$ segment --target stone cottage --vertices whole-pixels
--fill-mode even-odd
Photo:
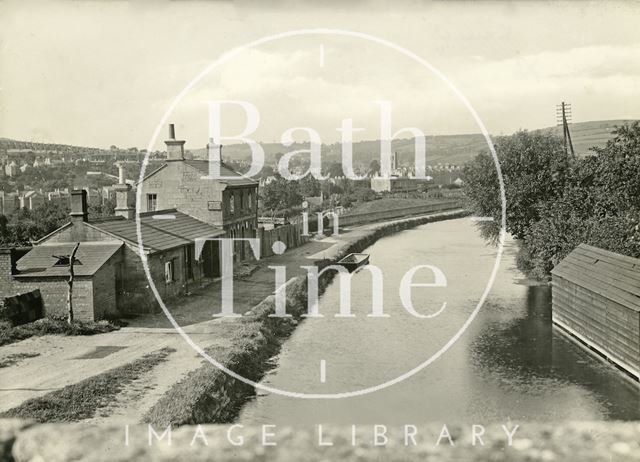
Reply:
[[[140,211],[145,212],[173,208],[217,228],[224,229],[227,238],[256,238],[258,229],[258,182],[234,171],[224,163],[220,163],[220,174],[227,179],[216,179],[208,178],[211,166],[209,160],[186,159],[184,149],[185,140],[175,140],[175,131],[172,123],[169,127],[169,139],[165,141],[167,148],[167,160],[161,167],[148,174],[137,187],[142,188]],[[236,243],[235,258],[240,261],[252,257],[247,244]]]

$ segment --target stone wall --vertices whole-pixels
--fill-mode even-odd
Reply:
[[[65,317],[67,314],[67,305],[68,277],[64,276],[57,277],[36,277],[14,278],[13,285],[13,292],[16,294],[30,292],[36,290],[40,290],[43,302],[44,316],[49,317]],[[83,321],[94,321],[93,300],[93,287],[91,277],[79,276],[74,279],[73,294],[73,302],[74,318]]]
[[[94,318],[97,320],[116,317],[118,313],[116,301],[116,268],[119,263],[119,258],[112,258],[106,263],[94,274],[92,282],[94,311]]]
[[[222,182],[203,178],[203,173],[183,161],[169,162],[162,168],[145,180],[142,186],[142,202],[139,209],[143,212],[147,212],[147,194],[157,194],[157,210],[175,208],[182,212],[214,226],[226,228],[230,225],[250,219],[255,225],[253,229],[257,228],[257,185],[238,188],[229,188]],[[229,201],[233,194],[234,200],[234,214],[230,213]],[[249,207],[248,194],[252,194],[251,207]]]
[[[160,253],[148,254],[149,271],[156,287],[163,300],[166,300],[183,295],[195,287],[199,287],[204,281],[204,274],[202,265],[194,260],[192,267],[193,279],[190,280],[186,278],[184,247],[179,247]],[[131,247],[125,244],[124,251],[123,265],[119,270],[121,274],[117,291],[118,300],[117,305],[121,313],[126,314],[153,312],[160,309],[149,285],[141,258]],[[172,259],[174,263],[174,279],[171,283],[165,281],[165,263]]]
[[[260,425],[243,426],[215,425],[174,428],[165,433],[166,428],[143,426],[96,426],[80,424],[37,424],[16,420],[0,420],[0,460],[5,462],[130,461],[203,461],[232,462],[266,461],[279,462],[302,461],[308,462],[331,461],[439,462],[450,461],[505,462],[635,462],[640,461],[640,424],[636,422],[576,422],[544,423],[522,422],[510,440],[500,424],[487,425],[481,438],[473,437],[471,424],[417,423],[415,438],[406,437],[414,429],[399,425],[386,428],[385,439],[375,438],[373,425],[358,425],[356,443],[351,442],[351,426],[296,427]],[[444,424],[451,438],[441,437]]]

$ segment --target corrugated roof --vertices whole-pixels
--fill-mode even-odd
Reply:
[[[560,277],[636,311],[640,311],[640,259],[629,257],[588,245],[581,244],[556,266],[552,271],[553,277]]]
[[[228,165],[221,163],[220,168],[220,175],[224,177],[233,177],[230,179],[222,179],[218,181],[233,186],[242,186],[257,185],[258,182],[231,169]],[[210,171],[210,162],[207,160],[185,160],[184,162],[188,165],[194,168],[203,174],[203,176],[209,175]]]
[[[220,236],[226,234],[224,230],[210,225],[173,209],[140,214],[142,241],[144,247],[154,251],[161,251],[192,243],[198,238],[208,238]],[[89,225],[117,237],[133,243],[138,243],[136,221],[122,218],[89,223]]]
[[[36,246],[16,262],[19,273],[16,277],[69,276],[69,266],[54,266],[59,261],[57,256],[69,256],[77,243],[56,243]],[[122,246],[122,242],[81,242],[76,255],[76,262],[74,266],[74,273],[78,276],[90,276],[96,273]]]

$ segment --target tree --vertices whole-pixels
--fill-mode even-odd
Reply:
[[[531,135],[523,132],[499,141],[496,145],[504,177],[507,206],[507,230],[522,241],[517,265],[530,275],[540,279],[547,278],[552,268],[580,244],[584,243],[630,256],[640,257],[640,122],[615,130],[614,137],[602,148],[593,148],[595,155],[574,159],[568,158],[562,149],[558,149],[559,140],[542,139],[547,135]],[[474,213],[495,218],[482,231],[487,235],[494,236],[499,225],[498,181],[490,157],[483,153],[465,168],[465,192]]]
[[[540,219],[541,205],[558,198],[562,193],[572,160],[564,151],[561,139],[550,134],[535,132],[520,131],[511,136],[498,138],[495,144],[505,188],[507,224],[507,231],[519,239],[523,238],[529,226]],[[496,238],[500,227],[501,217],[501,198],[497,172],[492,157],[485,152],[480,154],[464,168],[465,194],[469,207],[476,215],[494,217],[493,222],[484,222],[483,234],[490,238]]]
[[[300,192],[300,185],[298,181],[289,181],[277,176],[277,178],[262,188],[262,197],[264,208],[271,210],[279,210],[286,209],[300,205],[303,199],[303,198]]]
[[[380,170],[381,168],[378,159],[374,159],[370,162],[369,167],[369,173],[373,175],[378,175],[380,174]]]
[[[69,260],[69,277],[68,281],[67,304],[68,315],[67,320],[68,324],[72,324],[74,319],[73,306],[73,285],[75,276],[74,271],[75,256],[80,245],[79,241],[74,247],[71,254],[68,256]]]
[[[305,197],[312,197],[319,196],[321,191],[321,185],[320,181],[316,178],[309,174],[300,180],[300,193]]]
[[[45,236],[69,221],[68,215],[69,211],[67,207],[62,206],[55,202],[45,202],[44,204],[32,210],[22,209],[18,210],[9,217],[4,217],[4,220],[0,219],[0,244],[4,245],[15,246],[28,245],[33,241],[37,240]],[[4,227],[1,223],[5,221]]]
[[[329,165],[328,172],[329,176],[333,178],[336,178],[344,176],[343,170],[342,168],[342,164],[338,162],[333,162]]]

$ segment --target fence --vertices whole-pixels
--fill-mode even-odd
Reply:
[[[302,236],[302,223],[293,223],[267,230],[263,228],[259,228],[258,233],[258,237],[260,241],[261,248],[260,253],[261,257],[266,257],[274,255],[272,247],[277,240],[285,243],[288,249],[297,247],[307,242],[309,237],[309,236]]]

